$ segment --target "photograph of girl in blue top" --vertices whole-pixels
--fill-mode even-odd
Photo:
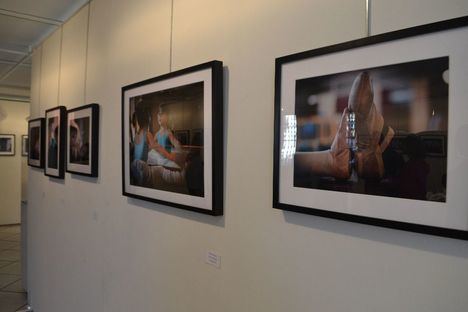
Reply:
[[[183,146],[175,133],[197,133],[200,137],[200,129],[203,129],[203,82],[191,84],[134,97],[130,99],[130,184],[143,187],[198,196],[204,196],[203,145],[198,142],[188,142],[184,140]]]
[[[159,129],[154,133],[148,132],[147,138],[150,149],[154,150],[160,154],[160,155],[169,160],[174,161],[176,160],[176,155],[173,151],[180,149],[180,143],[169,128],[168,123],[169,118],[168,113],[163,106],[159,106],[159,110],[153,110],[151,116],[153,125],[153,129]]]

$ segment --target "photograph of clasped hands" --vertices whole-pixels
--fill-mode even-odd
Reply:
[[[431,201],[446,202],[446,175],[447,167],[446,144],[448,124],[448,57],[411,62],[305,79],[296,81],[296,121],[297,127],[296,150],[294,157],[294,186],[299,187]]]

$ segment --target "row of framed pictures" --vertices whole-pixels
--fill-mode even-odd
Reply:
[[[356,222],[468,240],[468,193],[459,187],[468,184],[467,156],[462,148],[466,125],[468,90],[464,85],[468,78],[468,65],[465,56],[468,45],[468,16],[411,28],[281,57],[276,59],[275,93],[273,203],[274,208]],[[122,87],[122,185],[123,195],[207,214],[223,215],[223,64],[219,61],[212,61]],[[60,176],[65,144],[54,146],[54,137],[68,138],[67,168],[73,172],[94,163],[97,156],[97,135],[90,134],[97,129],[91,109],[68,112],[68,133],[63,122],[65,108],[57,108],[47,111],[45,119],[30,121],[31,149],[47,126],[45,156],[30,157],[39,167],[44,158],[46,175]],[[88,145],[93,152],[85,164],[75,157],[73,132],[79,119],[89,115]]]
[[[457,192],[457,185],[468,184],[468,168],[454,168],[457,163],[463,163],[463,156],[457,158],[452,146],[458,145],[453,135],[463,126],[464,119],[457,118],[468,114],[464,104],[468,96],[462,84],[467,79],[468,65],[463,56],[468,40],[468,16],[344,43],[282,57],[276,60],[273,207],[280,209],[332,218],[463,239],[468,239],[468,212],[466,191]],[[222,213],[222,105],[222,63],[214,61],[127,86],[122,89],[122,147],[123,195],[216,215]],[[202,129],[204,144],[188,144],[188,135],[196,128]]]
[[[0,156],[13,156],[15,155],[16,147],[16,136],[13,134],[0,134]],[[21,152],[22,152],[21,156],[28,156],[29,143],[28,142],[28,136],[26,135],[22,135],[21,138],[22,145],[21,143],[22,148]]]
[[[93,177],[98,177],[99,129],[99,115],[100,109],[98,104],[90,104],[73,109],[67,110],[64,106],[60,106],[46,110],[45,118],[38,118],[29,120],[28,128],[29,144],[28,165],[32,167],[43,168],[45,175],[55,178],[63,179],[65,170],[71,173]]]

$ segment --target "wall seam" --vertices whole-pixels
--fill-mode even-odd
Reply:
[[[173,52],[173,34],[174,16],[174,0],[171,0],[171,8],[170,27],[170,36],[169,59],[169,72],[172,72]]]
[[[40,63],[39,72],[39,76],[38,89],[39,87],[38,94],[37,104],[38,106],[39,112],[38,116],[42,114],[41,101],[42,83],[42,75],[43,57],[43,46],[41,43],[40,50],[40,59],[39,57]]]
[[[371,36],[371,11],[372,9],[371,0],[366,0],[365,7],[365,23],[366,33],[367,37]]]
[[[59,59],[58,78],[58,82],[57,101],[57,106],[61,105],[60,104],[60,97],[61,79],[61,64],[62,58],[63,40],[63,24],[60,28],[60,40]]]
[[[83,104],[86,104],[87,88],[87,81],[88,63],[88,59],[89,39],[90,20],[91,8],[91,1],[89,1],[88,4],[87,26],[86,33],[86,42],[85,59],[84,78],[83,97]]]

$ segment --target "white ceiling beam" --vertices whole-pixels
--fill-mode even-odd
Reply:
[[[25,55],[29,53],[25,51],[12,50],[10,49],[0,48],[0,52],[3,52],[12,54],[21,55]]]
[[[0,64],[12,65],[16,65],[17,63],[17,61],[13,61],[9,60],[0,59]],[[23,63],[19,66],[29,67],[32,65],[29,63]]]
[[[50,25],[59,26],[63,24],[63,22],[62,21],[44,17],[32,15],[30,14],[14,11],[0,8],[0,15],[2,15],[12,17],[29,21],[32,21]]]
[[[33,55],[32,51],[26,55],[18,62],[7,71],[1,76],[0,77],[0,83],[6,79],[20,66]]]
[[[16,96],[5,94],[0,94],[0,100],[12,101],[17,102],[23,102],[28,103],[30,102],[30,98],[28,97]]]

